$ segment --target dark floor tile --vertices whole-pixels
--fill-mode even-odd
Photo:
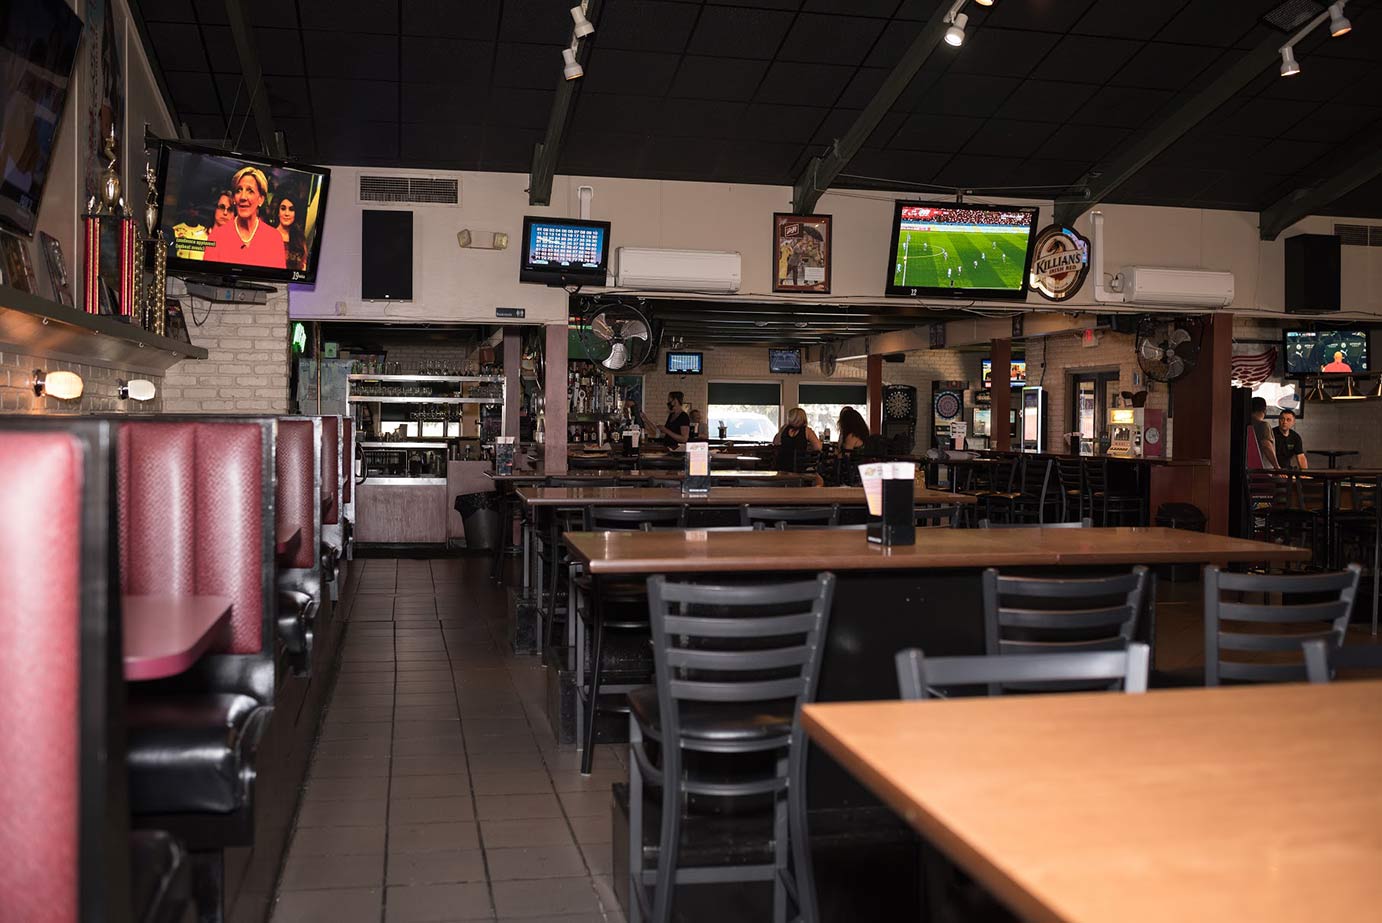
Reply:
[[[515,733],[515,727],[514,722],[508,719],[480,718],[473,718],[466,721],[465,730],[467,737],[509,736]]]
[[[438,691],[399,692],[397,696],[397,705],[402,706],[455,705],[457,701],[455,690],[451,688]]]
[[[297,827],[350,826],[366,825],[371,826],[382,826],[386,820],[389,802],[381,799],[351,801],[305,801],[300,807],[297,820]]]
[[[359,758],[377,758],[389,756],[392,741],[388,738],[371,738],[369,739],[325,740],[318,742],[315,752],[316,760],[347,760]]]
[[[375,758],[373,759],[345,760],[332,759],[314,760],[311,767],[309,778],[313,780],[329,778],[354,778],[380,776],[387,777],[390,771],[389,759]]]
[[[389,779],[383,776],[360,777],[328,778],[314,779],[307,787],[304,797],[306,801],[340,801],[377,800],[386,798],[389,791]]]
[[[496,911],[500,915],[520,918],[536,916],[600,912],[600,906],[590,879],[585,877],[550,879],[543,881],[541,887],[534,887],[531,882],[517,881],[494,882],[492,886]]]
[[[383,883],[384,853],[341,855],[299,855],[295,851],[283,868],[280,886],[283,891],[334,889],[353,887],[377,887]]]
[[[349,690],[338,690],[333,697],[333,704],[339,705],[344,708],[392,708],[396,701],[396,697],[393,691],[382,693],[359,693]]]
[[[446,720],[460,718],[460,713],[456,706],[451,705],[407,706],[396,706],[394,713],[395,720],[400,721],[433,720],[441,719]]]
[[[395,800],[442,797],[457,797],[469,795],[471,790],[470,780],[463,772],[451,775],[397,776],[393,779],[389,795]]]
[[[274,909],[272,923],[378,923],[383,893],[380,888],[342,888],[337,890],[286,892],[281,894]]]
[[[555,796],[549,793],[539,794],[497,795],[476,795],[475,808],[478,817],[483,820],[515,820],[545,818],[558,818],[562,816],[561,807]]]
[[[543,846],[566,846],[572,844],[572,834],[563,818],[541,818],[522,820],[481,820],[480,831],[485,849],[516,847]]]
[[[307,827],[299,828],[294,832],[290,853],[290,857],[309,856],[332,856],[384,854],[386,844],[386,829],[382,824],[377,826]]]
[[[339,706],[333,702],[327,710],[324,726],[337,726],[345,724],[367,723],[393,720],[394,710],[393,706],[351,707]]]
[[[543,769],[546,765],[539,750],[512,752],[496,752],[484,750],[482,745],[470,748],[469,755],[471,771],[476,774],[490,772],[533,770]]]
[[[426,923],[494,918],[488,887],[482,883],[454,884],[421,885],[408,887],[388,887],[386,898],[386,923]]]
[[[393,737],[397,740],[413,738],[453,735],[460,739],[462,729],[458,717],[425,720],[405,721],[396,722],[393,726]]]
[[[475,808],[469,795],[425,798],[402,798],[390,800],[389,820],[391,824],[436,823],[474,820]]]
[[[391,738],[394,734],[394,725],[388,721],[360,722],[349,722],[339,721],[323,723],[318,739],[322,741],[332,740],[381,738]]]
[[[395,757],[392,762],[392,768],[394,779],[411,776],[454,775],[469,776],[465,759],[453,754],[433,754],[418,756],[403,756]]]
[[[452,755],[462,761],[465,753],[464,743],[460,734],[455,731],[444,734],[427,737],[414,737],[398,739],[393,742],[393,753],[397,756]]]
[[[612,843],[613,837],[613,829],[611,816],[607,815],[603,816],[592,815],[581,817],[573,817],[569,819],[570,826],[574,833],[578,843],[583,846]]]
[[[554,788],[559,792],[608,792],[613,783],[628,781],[628,772],[622,768],[616,769],[603,768],[594,771],[588,776],[583,776],[576,772],[563,770],[553,771]]]
[[[389,827],[388,848],[389,855],[402,854],[451,850],[472,850],[480,848],[480,841],[477,826],[474,822],[448,822],[444,823],[420,823],[396,824]]]
[[[574,877],[586,874],[586,866],[580,850],[573,846],[549,846],[545,847],[526,847],[492,848],[486,850],[490,878],[494,881],[556,878]]]
[[[471,785],[476,795],[545,794],[549,794],[553,791],[551,779],[545,770],[530,770],[492,773],[475,773],[471,778]]]
[[[486,867],[483,852],[478,849],[451,849],[432,852],[398,853],[390,856],[387,869],[387,884],[392,885],[417,885],[468,882],[482,882],[486,880]]]
[[[612,843],[599,843],[595,844],[583,845],[580,849],[591,875],[609,876],[613,874],[613,866]]]
[[[608,789],[601,791],[577,792],[564,792],[559,795],[560,802],[567,815],[571,817],[590,816],[608,816],[612,794]]]

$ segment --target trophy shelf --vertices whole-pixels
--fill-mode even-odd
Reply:
[[[185,359],[206,359],[207,350],[176,339],[158,335],[110,315],[93,315],[8,286],[0,285],[0,341],[21,348],[26,352],[54,359],[104,367],[141,371],[160,375],[173,365]]]

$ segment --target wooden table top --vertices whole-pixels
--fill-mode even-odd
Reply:
[[[580,478],[644,478],[679,479],[687,476],[681,470],[637,469],[581,469],[577,468],[560,475],[551,475],[541,472],[520,472],[506,475],[486,472],[486,476],[497,483],[510,484],[538,484],[550,477],[575,479]],[[711,472],[711,478],[727,478],[736,477],[760,479],[767,481],[782,480],[787,481],[812,480],[814,475],[772,470],[731,470],[716,469]]]
[[[1382,681],[1347,681],[1326,685],[1274,685],[1157,691],[1142,695],[1107,693],[807,705],[803,721],[811,738],[1025,920],[1088,923],[1351,921],[1377,921],[1382,900]]]
[[[520,487],[517,495],[525,502],[534,506],[733,506],[747,503],[767,506],[843,504],[862,507],[866,502],[863,489],[856,487],[713,487],[707,494],[699,496],[685,496],[676,488],[602,487],[580,488]],[[973,496],[931,489],[918,484],[915,489],[915,501],[919,504],[964,505],[976,502]]]
[[[229,620],[233,604],[228,598],[215,596],[126,596],[122,598],[123,658],[125,679],[130,680],[148,680],[169,677],[185,671],[202,655]]]
[[[596,574],[697,573],[771,571],[980,569],[988,567],[1121,565],[1126,564],[1306,561],[1310,556],[1308,549],[1159,527],[1141,528],[1112,528],[956,529],[946,528],[918,529],[916,545],[885,548],[869,542],[861,531],[812,530],[721,532],[694,529],[645,532],[567,532],[564,537],[574,556]]]

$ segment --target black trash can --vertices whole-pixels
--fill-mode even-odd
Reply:
[[[1206,516],[1198,507],[1187,503],[1165,503],[1158,508],[1155,519],[1156,526],[1200,532],[1204,532],[1206,527]],[[1185,564],[1159,566],[1157,572],[1159,577],[1174,582],[1189,582],[1199,579],[1201,568],[1197,565]]]
[[[455,501],[455,508],[462,517],[467,549],[472,550],[493,550],[500,540],[502,501],[498,492],[479,492],[459,495]]]

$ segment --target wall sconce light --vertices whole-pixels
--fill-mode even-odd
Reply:
[[[133,400],[141,402],[152,400],[156,394],[156,387],[153,382],[141,379],[117,382],[118,386],[118,395],[121,400]]]
[[[457,233],[458,246],[462,248],[504,250],[508,247],[509,237],[506,232],[495,232],[491,235],[489,244],[475,242],[476,238],[469,229],[463,229]],[[483,241],[484,232],[476,232]]]
[[[80,375],[74,372],[58,370],[46,373],[37,368],[33,373],[33,387],[35,395],[41,397],[46,396],[64,400],[75,400],[83,396],[84,382]]]

